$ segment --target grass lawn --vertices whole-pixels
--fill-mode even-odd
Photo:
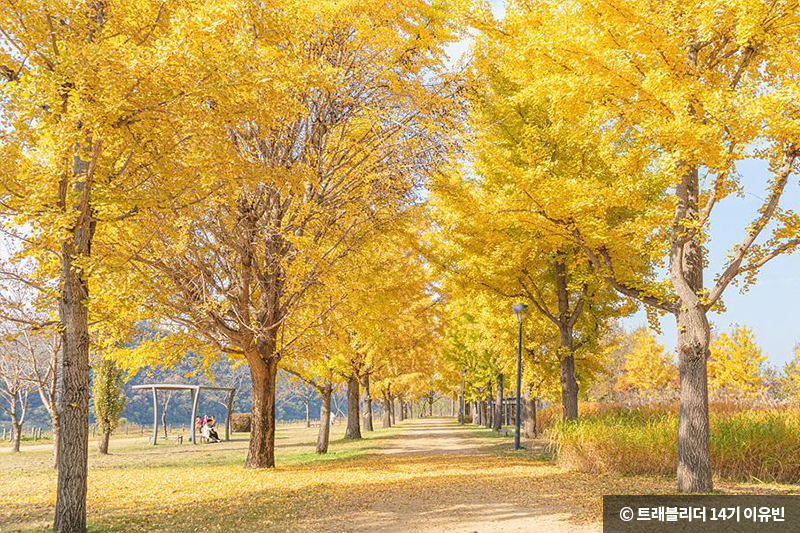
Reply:
[[[343,440],[344,424],[332,427],[330,452],[325,456],[314,453],[317,428],[279,427],[276,431],[277,458],[278,466],[274,471],[245,470],[242,466],[247,452],[248,434],[234,434],[230,442],[194,445],[160,440],[157,447],[146,445],[146,436],[112,438],[108,456],[98,454],[96,438],[90,442],[88,507],[91,531],[227,531],[246,522],[257,531],[279,523],[286,524],[297,510],[314,497],[308,487],[315,484],[319,465],[342,462],[379,448],[382,440],[396,436],[400,428],[379,429],[358,442]],[[24,442],[21,454],[0,453],[0,532],[45,530],[51,520],[55,500],[57,474],[51,467],[52,451],[50,442]]]

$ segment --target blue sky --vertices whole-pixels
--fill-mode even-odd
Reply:
[[[800,253],[777,257],[766,265],[759,276],[757,283],[744,292],[735,286],[729,286],[723,298],[726,308],[725,313],[713,314],[709,317],[718,332],[728,331],[736,324],[746,325],[753,330],[757,341],[773,366],[780,368],[793,357],[793,348],[800,340]],[[713,286],[714,278],[720,271],[732,246],[743,239],[745,228],[755,217],[765,195],[765,185],[769,175],[766,164],[760,161],[744,161],[736,165],[744,195],[730,197],[717,206],[711,218],[710,240],[708,244],[709,267],[706,271],[705,286]],[[658,334],[659,340],[670,351],[674,350],[676,338],[675,322],[671,316],[664,316],[661,321],[662,334]],[[800,177],[794,175],[781,204],[784,209],[797,209],[800,204]],[[627,329],[646,324],[645,312],[641,310],[622,322]],[[449,53],[454,60],[462,56],[470,44],[465,40],[451,47]],[[493,11],[498,18],[505,13],[503,0],[491,0]],[[763,235],[759,242],[765,241]]]

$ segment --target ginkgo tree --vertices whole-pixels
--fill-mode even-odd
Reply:
[[[315,453],[324,454],[328,452],[330,439],[331,409],[332,396],[340,376],[336,373],[337,365],[336,357],[339,341],[339,333],[335,326],[335,321],[332,315],[336,304],[330,295],[315,294],[314,304],[305,306],[298,314],[302,324],[311,324],[311,327],[305,327],[303,335],[291,336],[296,339],[294,349],[285,354],[281,367],[288,373],[302,380],[313,388],[320,400],[320,422]]]
[[[473,416],[477,408],[482,414],[487,399],[493,390],[497,403],[492,417],[493,427],[497,429],[502,420],[501,396],[507,391],[515,396],[517,340],[516,321],[507,306],[507,300],[492,291],[474,289],[447,278],[443,286],[445,311],[441,313],[442,329],[441,356],[437,361],[447,370],[438,372],[451,381],[442,384],[443,393],[456,390],[460,396],[462,377],[465,385],[464,403],[474,402]],[[526,437],[534,437],[536,410],[540,399],[555,400],[561,396],[560,363],[555,354],[559,348],[559,336],[545,316],[533,314],[523,322],[523,352],[522,401]],[[592,354],[579,354],[581,371],[576,377],[578,382],[589,383],[600,367]],[[498,379],[499,375],[508,379]]]
[[[575,365],[576,352],[587,352],[603,335],[612,318],[631,312],[634,307],[606,286],[598,276],[581,248],[569,234],[531,216],[537,205],[561,193],[555,191],[582,159],[582,154],[569,146],[550,130],[546,107],[537,101],[524,101],[518,98],[524,87],[496,65],[505,63],[505,56],[516,53],[489,37],[481,37],[475,46],[470,88],[469,132],[464,141],[470,161],[440,175],[431,185],[434,224],[438,245],[433,247],[434,261],[466,284],[492,291],[506,299],[509,306],[516,300],[527,302],[533,313],[544,317],[559,334],[559,348],[553,352],[561,367],[563,418],[577,419],[579,390]],[[648,271],[650,263],[645,258],[638,263],[638,271]]]
[[[671,355],[665,352],[664,347],[658,343],[650,331],[645,327],[639,327],[632,334],[633,345],[625,357],[620,374],[615,384],[616,389],[623,392],[634,392],[640,400],[657,399],[664,398],[668,393],[670,388],[675,385],[677,374]]]
[[[685,493],[712,490],[706,363],[711,340],[708,313],[720,307],[723,293],[738,278],[750,284],[764,265],[779,255],[795,251],[800,241],[800,216],[780,206],[797,165],[800,124],[797,99],[800,59],[794,51],[799,13],[796,0],[738,2],[677,0],[657,5],[629,0],[555,2],[540,0],[510,3],[501,30],[492,34],[509,53],[494,66],[518,86],[514,99],[521,105],[542,105],[547,130],[575,155],[571,166],[550,189],[528,190],[531,219],[546,221],[581,248],[597,273],[621,294],[641,301],[652,310],[674,315],[677,328],[681,410],[678,443],[678,490]],[[709,286],[705,246],[715,206],[743,189],[736,165],[747,158],[764,162],[762,203],[750,222],[743,224],[741,241],[732,245],[728,260]],[[541,138],[521,136],[518,143],[531,149],[519,154],[544,174],[559,160],[540,157]],[[641,267],[642,258],[664,265],[664,277]]]
[[[516,208],[527,200],[525,188],[513,170],[524,173],[527,169],[513,167],[513,156],[498,160],[481,146],[496,146],[504,141],[500,138],[486,138],[474,148],[478,159],[475,167],[479,177],[444,172],[432,185],[436,242],[430,251],[432,261],[458,284],[490,292],[505,299],[507,309],[501,316],[507,317],[507,324],[498,327],[513,332],[511,305],[518,301],[526,302],[534,315],[544,318],[558,334],[558,347],[551,352],[561,366],[562,402],[563,418],[575,420],[578,416],[579,387],[575,361],[578,354],[590,354],[613,317],[619,316],[633,310],[597,277],[583,253],[573,244],[559,236],[543,232],[527,223]]]
[[[502,423],[502,400],[505,395],[505,391],[514,381],[516,374],[516,328],[512,327],[515,321],[507,306],[508,301],[491,291],[453,286],[453,280],[449,281],[447,298],[448,313],[453,317],[447,325],[451,343],[450,349],[455,348],[462,359],[469,388],[474,392],[484,425],[499,430]]]
[[[326,453],[328,447],[331,392],[336,383],[346,386],[348,397],[348,434],[350,438],[359,438],[362,428],[372,431],[372,401],[375,396],[388,396],[392,391],[386,380],[389,373],[395,378],[409,368],[415,354],[428,354],[425,349],[432,336],[430,321],[434,295],[428,291],[430,277],[420,257],[409,243],[417,220],[415,207],[411,206],[384,220],[352,247],[350,254],[333,269],[320,276],[309,299],[292,320],[286,322],[288,328],[297,327],[303,331],[299,335],[289,332],[286,336],[297,339],[292,347],[283,348],[282,368],[313,386],[322,400],[321,422],[316,453]],[[359,389],[363,385],[365,394],[359,407]]]
[[[752,399],[757,397],[764,391],[765,379],[765,365],[767,358],[756,342],[752,329],[745,326],[735,326],[730,334],[723,332],[716,341],[710,345],[710,357],[708,361],[708,372],[709,388],[712,395],[726,399]]]
[[[348,360],[350,367],[357,370],[359,379],[353,382],[356,387],[361,381],[369,386],[370,395],[365,399],[367,414],[371,417],[371,400],[373,393],[382,398],[385,412],[393,404],[395,396],[400,400],[401,419],[404,415],[404,397],[419,396],[418,385],[432,377],[436,337],[434,314],[438,296],[431,288],[431,273],[413,244],[420,220],[414,208],[405,213],[404,221],[396,220],[394,231],[384,232],[369,252],[370,261],[365,261],[352,273],[357,281],[350,289],[352,293],[350,311],[345,325],[351,337],[353,350]]]
[[[438,165],[448,146],[442,140],[458,86],[444,70],[443,46],[453,38],[454,25],[442,15],[446,5],[417,2],[390,2],[376,5],[349,1],[300,4],[288,1],[283,9],[245,2],[244,20],[231,39],[251,49],[245,65],[231,74],[227,93],[215,95],[208,107],[209,120],[219,126],[207,170],[220,184],[213,196],[182,216],[155,214],[125,240],[133,244],[127,250],[141,274],[131,277],[125,288],[142,297],[141,309],[192,339],[196,349],[209,354],[222,351],[244,358],[251,369],[253,395],[253,423],[246,467],[262,468],[275,466],[274,420],[275,381],[284,346],[295,342],[286,334],[303,332],[293,315],[307,302],[312,290],[378,222],[404,205],[413,186]]]
[[[114,261],[107,250],[98,253],[101,243],[115,240],[119,227],[134,224],[138,214],[148,209],[179,208],[187,189],[202,195],[205,182],[200,175],[189,181],[179,168],[195,166],[192,158],[172,157],[180,146],[182,154],[190,154],[194,135],[203,131],[202,108],[210,86],[219,80],[203,65],[213,66],[215,48],[201,43],[217,41],[225,32],[224,24],[213,28],[201,22],[216,12],[217,2],[187,2],[167,7],[143,0],[113,5],[99,0],[77,4],[71,1],[42,2],[26,1],[7,3],[0,7],[0,24],[4,36],[0,45],[0,74],[3,84],[3,111],[0,115],[0,169],[2,222],[5,232],[23,243],[25,255],[37,263],[37,275],[58,287],[58,322],[62,339],[58,484],[54,528],[59,533],[86,531],[87,466],[89,382],[89,323],[104,320],[102,301],[115,295],[101,274]]]

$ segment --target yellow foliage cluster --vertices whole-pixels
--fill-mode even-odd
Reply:
[[[648,398],[657,399],[676,384],[677,374],[671,355],[666,353],[664,349],[647,329],[642,327],[633,332],[633,347],[626,355],[621,374],[618,378],[615,386],[618,390],[635,392],[642,398]]]
[[[717,341],[711,345],[711,356],[708,362],[708,374],[709,388],[713,394],[723,398],[732,399],[751,399],[757,397],[763,391],[764,377],[764,365],[767,358],[755,341],[752,329],[745,326],[736,326],[730,334],[723,332]]]

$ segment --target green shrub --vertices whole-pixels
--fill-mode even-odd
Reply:
[[[673,475],[677,462],[678,409],[676,405],[664,405],[627,408],[617,405],[584,410],[578,422],[554,422],[550,428],[550,436],[560,464],[583,471],[594,472],[610,471],[625,474]],[[732,404],[713,404],[710,417],[710,442],[713,468],[716,475],[725,479],[796,483],[800,481],[800,410],[788,408],[747,409]]]
[[[242,432],[249,433],[251,430],[251,413],[235,413],[231,415],[231,432]]]

